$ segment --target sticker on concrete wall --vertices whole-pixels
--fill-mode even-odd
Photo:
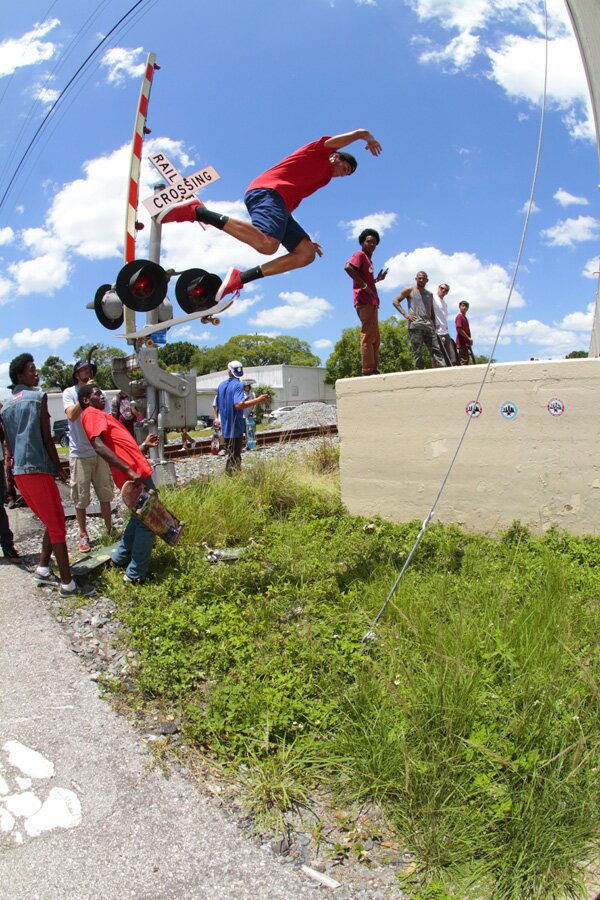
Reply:
[[[513,420],[517,418],[518,412],[518,408],[516,404],[511,401],[505,401],[500,408],[500,413],[503,418],[509,420]]]
[[[481,416],[483,411],[482,405],[477,401],[472,401],[466,405],[466,412],[469,417],[473,418],[477,418]]]
[[[547,407],[548,411],[552,416],[557,417],[562,415],[565,410],[565,406],[562,400],[558,398],[552,398],[548,403]]]

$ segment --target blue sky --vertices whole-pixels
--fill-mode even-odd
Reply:
[[[459,299],[468,299],[476,352],[489,352],[512,277],[535,163],[544,70],[543,3],[524,0],[240,0],[145,0],[135,17],[111,39],[56,112],[0,209],[0,384],[7,384],[7,364],[15,354],[29,349],[40,363],[52,352],[69,361],[75,348],[86,341],[120,344],[85,307],[101,283],[113,281],[122,264],[128,158],[138,95],[147,52],[156,51],[158,65],[151,96],[145,153],[163,150],[184,174],[213,164],[221,179],[201,192],[202,201],[221,211],[244,216],[243,193],[253,177],[311,139],[366,127],[384,147],[379,159],[353,145],[360,166],[351,178],[337,179],[301,204],[296,217],[325,251],[310,267],[253,283],[222,318],[222,327],[206,329],[197,321],[172,330],[168,337],[210,346],[238,333],[288,333],[307,341],[324,362],[343,328],[356,326],[350,281],[343,268],[366,224],[378,228],[382,238],[373,260],[390,271],[381,293],[381,317],[392,315],[392,298],[424,268],[434,289],[442,279],[451,285],[450,312],[455,315]],[[597,281],[600,226],[598,155],[583,68],[562,0],[550,0],[549,100],[538,185],[516,289],[496,358],[502,361],[557,357],[588,346]],[[0,194],[4,193],[17,162],[54,99],[92,49],[132,4],[127,0],[110,0],[94,7],[72,0],[32,1],[5,9],[0,46]],[[244,268],[264,261],[254,251],[213,229],[175,224],[164,225],[162,263],[171,268],[201,267],[222,275],[231,264]],[[137,256],[148,255],[149,218],[141,207]],[[149,196],[156,174],[145,163],[139,201]]]

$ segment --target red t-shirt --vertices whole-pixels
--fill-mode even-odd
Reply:
[[[104,411],[88,406],[82,411],[81,422],[88,438],[93,446],[93,438],[100,437],[106,446],[130,467],[145,479],[152,475],[152,467],[139,448],[135,440],[127,429],[113,417]],[[128,479],[127,474],[113,466],[110,466],[113,479],[119,490]]]
[[[379,306],[379,300],[374,275],[372,259],[362,249],[352,255],[352,257],[347,262],[359,271],[361,277],[374,294],[364,290],[354,282],[353,284],[354,302],[354,306],[363,305],[372,305]]]
[[[460,333],[459,328],[463,330],[470,338],[471,336],[469,323],[466,317],[460,312],[455,319],[455,325],[457,330],[456,345],[460,348],[467,348],[471,346]]]
[[[318,140],[305,145],[253,180],[247,190],[249,191],[259,188],[270,188],[276,190],[281,196],[289,213],[297,208],[301,201],[328,183],[334,175],[329,157],[336,151],[323,146],[330,136],[324,136]]]

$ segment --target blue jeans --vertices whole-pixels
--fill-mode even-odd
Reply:
[[[119,546],[112,557],[112,561],[117,567],[125,568],[126,574],[132,581],[142,580],[146,578],[150,563],[151,554],[155,541],[155,534],[146,527],[132,511],[130,517]],[[155,489],[152,478],[148,476],[143,483],[147,489]]]

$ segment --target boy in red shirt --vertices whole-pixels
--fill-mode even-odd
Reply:
[[[372,260],[372,255],[380,240],[379,234],[375,229],[367,228],[361,232],[358,239],[361,249],[352,256],[344,268],[354,283],[354,305],[361,323],[361,347],[362,375],[378,374],[378,366],[380,339],[378,320],[379,299],[376,284],[386,278],[387,270],[382,269],[375,278]]]
[[[472,346],[473,342],[470,331],[470,326],[466,315],[469,308],[469,304],[466,300],[459,303],[459,313],[455,319],[455,324],[457,333],[456,342],[460,365],[469,365],[469,355],[472,354]]]
[[[114,482],[119,489],[129,480],[139,485],[142,480],[147,488],[155,489],[152,480],[152,468],[144,454],[150,447],[158,445],[158,434],[148,435],[139,447],[127,428],[109,414],[104,412],[105,398],[100,388],[93,384],[85,384],[78,390],[78,400],[82,410],[81,423],[95,452],[109,464]],[[122,536],[121,542],[112,558],[112,564],[125,569],[124,582],[139,584],[146,580],[155,536],[133,513]]]
[[[215,298],[215,304],[228,294],[238,295],[244,284],[256,279],[289,271],[312,263],[316,255],[322,256],[321,246],[312,240],[291,214],[299,205],[301,201],[325,185],[334,177],[351,175],[357,169],[357,161],[351,154],[339,151],[344,147],[358,140],[365,140],[367,150],[376,157],[381,153],[381,145],[367,129],[358,129],[352,132],[335,136],[325,136],[304,146],[253,180],[249,186],[244,199],[253,224],[208,210],[197,198],[168,209],[158,220],[162,222],[198,222],[216,227],[265,255],[273,255],[281,244],[289,253],[271,261],[243,272],[233,267],[226,274]]]

